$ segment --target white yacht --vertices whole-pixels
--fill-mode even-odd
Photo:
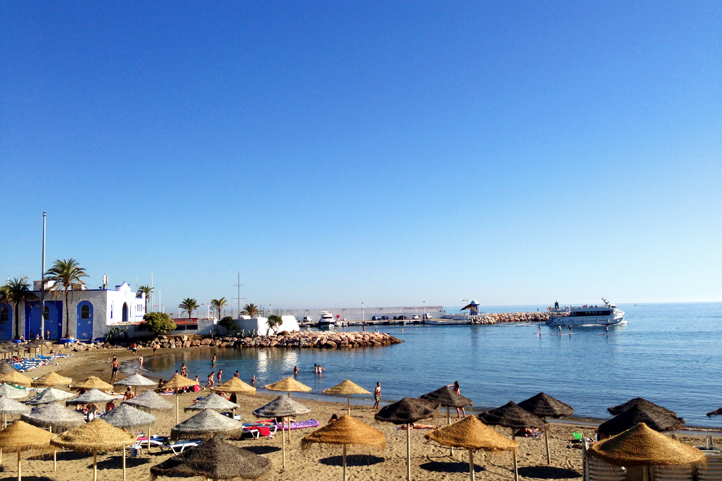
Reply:
[[[336,322],[333,316],[329,311],[325,310],[324,310],[322,311],[321,312],[321,317],[319,321],[319,327],[332,327],[336,325]]]
[[[624,317],[625,313],[617,308],[615,304],[610,304],[606,299],[602,298],[605,304],[601,306],[595,305],[585,305],[581,307],[570,306],[562,308],[549,308],[550,316],[545,325],[550,326],[606,326],[626,323]]]

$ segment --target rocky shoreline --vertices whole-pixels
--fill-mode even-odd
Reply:
[[[549,319],[550,315],[548,312],[518,312],[516,313],[505,313],[483,314],[478,316],[474,316],[474,324],[488,325],[501,323],[538,322],[545,322]]]

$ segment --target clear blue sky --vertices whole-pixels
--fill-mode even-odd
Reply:
[[[187,296],[206,302],[215,297],[235,297],[236,272],[241,270],[244,302],[286,307],[458,304],[471,297],[486,305],[597,302],[602,295],[616,302],[722,301],[722,3],[715,1],[654,2],[336,2],[0,2],[0,278],[40,274],[42,211],[48,211],[48,259],[75,257],[88,270],[93,288],[107,272],[112,283],[149,283],[152,270],[167,309]]]

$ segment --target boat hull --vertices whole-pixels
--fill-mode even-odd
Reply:
[[[611,315],[601,316],[551,316],[545,325],[552,327],[563,326],[605,326],[616,325],[626,323],[624,316],[624,312],[616,310]]]

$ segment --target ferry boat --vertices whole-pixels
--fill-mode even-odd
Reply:
[[[618,309],[616,305],[609,303],[606,299],[602,298],[604,302],[604,306],[591,305],[587,305],[580,307],[571,306],[563,308],[549,308],[550,316],[545,325],[554,327],[559,326],[606,326],[626,323],[624,317],[625,313]]]
[[[319,321],[319,327],[332,327],[336,325],[336,322],[333,316],[329,311],[325,310],[324,310],[322,311],[321,312],[321,317]]]

